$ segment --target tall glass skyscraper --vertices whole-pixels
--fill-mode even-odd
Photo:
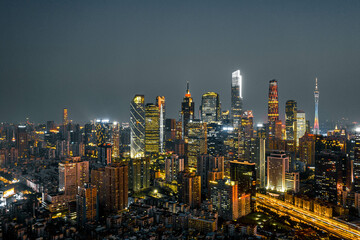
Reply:
[[[186,136],[187,132],[187,124],[189,121],[194,119],[194,111],[195,105],[191,96],[189,88],[189,82],[187,82],[187,90],[184,98],[182,104],[181,113],[182,119],[183,133],[183,137]]]
[[[159,129],[160,147],[160,152],[163,153],[164,151],[165,145],[164,147],[165,137],[165,97],[163,96],[157,96],[156,99],[156,106],[158,107],[160,116],[159,122],[160,121],[159,125]]]
[[[314,93],[315,103],[315,111],[314,128],[314,134],[320,134],[319,127],[318,109],[319,97],[318,82],[316,77],[316,84]]]
[[[130,125],[131,133],[130,154],[131,158],[139,158],[144,157],[145,149],[145,112],[144,99],[144,95],[135,95],[135,96],[130,105]]]
[[[201,120],[207,123],[211,123],[215,122],[220,121],[220,114],[221,110],[220,109],[220,105],[219,94],[218,94],[214,92],[208,92],[202,95],[201,114]]]
[[[292,100],[288,100],[286,103],[285,114],[286,114],[286,118],[285,122],[286,126],[286,140],[297,140],[297,105],[296,101]]]
[[[243,107],[242,86],[242,77],[240,73],[240,70],[238,70],[232,73],[231,98],[231,114],[234,126],[235,127],[239,127],[240,124],[241,126],[241,118],[243,111]]]
[[[156,105],[152,104],[146,104],[145,111],[145,151],[146,155],[159,153],[160,147],[160,114],[159,109]]]

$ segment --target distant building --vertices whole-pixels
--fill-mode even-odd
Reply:
[[[105,197],[105,210],[108,212],[116,212],[125,209],[128,205],[128,166],[124,164],[117,163],[115,164],[109,165],[105,167],[104,179]]]
[[[220,105],[219,94],[218,94],[214,92],[208,92],[202,95],[201,112],[201,120],[204,122],[209,123],[216,122],[220,121],[220,111],[221,113]]]
[[[85,223],[97,220],[99,215],[99,205],[97,192],[97,188],[89,184],[85,184],[84,186],[78,188],[78,192],[76,198],[76,202],[77,210],[76,208],[77,217],[77,221],[79,225],[83,226],[86,224]]]
[[[285,177],[285,173],[289,171],[289,157],[285,154],[280,152],[278,153],[272,153],[267,159],[267,188],[273,190],[279,191],[280,192],[284,192],[286,189]]]
[[[142,158],[140,159],[131,159],[129,162],[129,189],[135,192],[137,192],[150,187],[150,159],[148,158]]]
[[[208,153],[207,152],[207,124],[197,120],[196,122],[195,120],[187,123],[187,152],[187,166],[192,167],[196,167],[197,161],[197,156]]]
[[[297,110],[297,146],[299,146],[299,139],[303,137],[305,135],[306,131],[306,116],[305,112],[301,110]]]
[[[177,175],[178,177],[179,172],[184,171],[184,160],[183,158],[179,158],[179,156],[175,154],[174,154],[165,159],[165,179],[167,182],[171,182],[175,180],[177,180]]]
[[[144,95],[135,95],[135,96],[130,105],[130,127],[131,133],[130,138],[131,136],[130,152],[131,158],[141,158],[145,156],[145,112],[144,99]]]
[[[182,125],[183,129],[183,135],[187,136],[188,131],[187,130],[187,125],[189,121],[194,119],[194,115],[195,103],[194,103],[190,93],[189,87],[189,83],[187,83],[187,88],[186,93],[181,106]]]
[[[243,113],[243,106],[242,85],[242,77],[239,70],[236,71],[232,73],[231,95],[231,115],[235,129],[241,125],[241,117]]]
[[[87,161],[78,161],[74,160],[76,161],[64,161],[60,163],[59,164],[59,191],[63,191],[66,195],[70,195],[74,196],[74,199],[77,192],[77,190],[78,186],[82,186],[86,183],[89,182],[89,162]]]
[[[285,126],[286,124],[286,140],[296,141],[297,139],[297,105],[296,101],[292,100],[288,100],[286,103],[285,113],[286,117]]]
[[[178,184],[179,182],[179,202],[187,204],[193,208],[195,208],[200,207],[201,203],[201,177],[197,175],[193,172],[181,172],[179,175]]]
[[[145,108],[145,151],[146,155],[157,154],[160,152],[160,114],[159,109],[156,105],[152,104],[147,104]]]
[[[243,162],[234,160],[236,161],[230,161],[230,175],[231,181],[235,181],[238,183],[239,193],[240,194],[245,193],[249,193],[254,196],[255,195],[256,187],[256,174],[255,163],[251,163],[246,161]]]

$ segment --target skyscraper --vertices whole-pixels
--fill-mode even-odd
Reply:
[[[242,86],[242,77],[240,73],[240,70],[238,70],[232,73],[231,98],[231,116],[233,121],[234,127],[239,127],[240,124],[241,126],[241,118],[243,111],[243,107]]]
[[[274,79],[269,82],[269,89],[268,108],[268,122],[274,124],[278,119],[279,121],[279,113],[278,94],[278,87],[277,80]]]
[[[179,202],[184,203],[189,205],[193,208],[199,207],[201,203],[201,177],[197,175],[193,172],[184,172],[186,171],[179,173],[179,180],[178,178],[179,186]]]
[[[286,154],[279,152],[281,153],[272,153],[267,159],[267,188],[272,190],[284,192],[286,189],[286,184],[285,179],[286,173],[289,169],[289,158]]]
[[[246,161],[243,162],[234,160],[236,161],[230,161],[230,177],[232,181],[237,181],[239,190],[239,194],[246,193],[250,193],[254,196],[255,195],[256,187],[256,174],[255,163],[251,163]]]
[[[165,97],[163,96],[157,96],[156,99],[156,104],[159,109],[160,118],[159,127],[160,148],[160,152],[163,153],[165,150],[165,119],[166,121],[165,114]]]
[[[294,141],[297,140],[297,105],[296,101],[292,100],[288,100],[286,103],[285,113],[286,117],[285,126],[286,124],[286,140],[290,140]]]
[[[314,134],[320,134],[319,127],[318,109],[319,97],[318,82],[316,77],[316,84],[314,93],[315,103],[315,111],[314,128]]]
[[[130,105],[130,123],[131,135],[130,154],[131,158],[139,158],[144,157],[145,153],[145,112],[144,99],[144,95],[135,95],[135,96]]]
[[[203,121],[192,121],[187,124],[187,139],[188,143],[187,148],[187,163],[186,165],[191,167],[195,167],[197,164],[197,157],[202,154],[206,154],[207,152],[207,124],[202,122]]]
[[[152,104],[147,104],[145,108],[145,151],[146,155],[156,154],[159,153],[160,147],[160,114],[159,109],[156,105]]]
[[[105,167],[105,171],[104,175],[105,179],[104,183],[105,185],[105,210],[108,212],[116,212],[122,210],[126,208],[128,204],[128,166],[120,163],[109,165]]]
[[[299,139],[305,135],[306,129],[306,117],[305,112],[301,110],[297,110],[297,146],[299,146]]]
[[[66,161],[59,163],[59,191],[64,191],[65,195],[71,195],[75,197],[76,193],[77,195],[77,190],[78,186],[82,186],[86,183],[89,182],[89,162],[87,161],[78,161],[74,160],[76,161]]]
[[[221,110],[220,109],[220,105],[219,94],[218,94],[214,92],[208,92],[202,95],[201,112],[201,120],[207,123],[217,122],[220,121],[220,114]]]
[[[187,82],[187,90],[184,98],[182,104],[181,113],[182,119],[183,133],[183,137],[187,136],[187,124],[189,121],[194,119],[194,111],[195,105],[191,96],[189,89],[189,82]]]
[[[63,125],[67,125],[68,123],[68,110],[69,109],[65,108],[63,110]]]
[[[137,192],[147,188],[150,186],[150,159],[148,158],[143,158],[139,159],[131,159],[129,163],[129,187],[132,191]]]
[[[88,183],[78,188],[78,192],[76,198],[76,206],[77,220],[78,224],[83,226],[87,222],[96,220],[98,216],[99,205],[98,201],[97,188]]]

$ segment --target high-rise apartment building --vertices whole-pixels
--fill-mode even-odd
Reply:
[[[286,127],[286,140],[296,141],[297,139],[297,105],[296,101],[292,100],[288,100],[286,103],[285,112],[286,119],[285,123]]]
[[[89,162],[87,161],[80,161],[80,157],[78,158],[77,158],[72,161],[66,161],[59,163],[59,191],[62,191],[67,195],[75,196],[77,194],[77,190],[78,186],[83,186],[84,184],[89,182]]]
[[[231,95],[231,116],[233,121],[234,127],[238,128],[241,124],[241,119],[243,112],[243,106],[242,85],[242,77],[239,70],[236,71],[232,73]]]
[[[130,154],[131,158],[141,158],[145,156],[145,112],[144,99],[144,95],[135,95],[130,105],[130,129],[131,133]]]
[[[131,159],[129,162],[129,189],[133,191],[133,192],[137,192],[150,187],[150,159],[148,158],[142,158],[140,159]]]
[[[179,201],[182,203],[188,204],[190,207],[195,208],[200,207],[201,203],[201,177],[197,175],[193,172],[180,172],[179,175],[178,184],[179,182]]]
[[[152,104],[147,104],[145,108],[145,151],[146,155],[157,154],[159,153],[160,149],[160,114],[159,109],[156,105]]]
[[[105,210],[108,212],[115,212],[120,211],[124,209],[128,206],[128,166],[125,164],[116,163],[116,164],[109,165],[105,167],[104,179],[105,197]]]
[[[203,122],[210,123],[216,122],[220,121],[220,111],[221,113],[220,105],[219,94],[218,94],[214,92],[208,92],[202,95],[201,112],[201,119]]]
[[[78,190],[76,198],[76,205],[77,221],[78,225],[84,226],[86,224],[85,223],[97,220],[99,215],[99,204],[97,192],[97,188],[88,183],[87,183],[82,186],[78,188]]]
[[[172,155],[166,158],[165,161],[165,180],[170,183],[175,180],[177,180],[177,177],[179,173],[185,170],[184,159],[175,154],[172,154]]]
[[[221,179],[214,181],[209,181],[210,194],[210,198],[214,208],[216,210],[219,212],[219,216],[227,220],[236,220],[239,214],[238,201],[238,189],[237,182],[233,181],[229,179],[225,178],[226,179]]]

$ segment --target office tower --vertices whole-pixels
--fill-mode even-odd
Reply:
[[[140,159],[131,159],[129,162],[129,189],[133,191],[133,192],[137,192],[147,188],[150,186],[150,159],[148,158],[142,158]]]
[[[218,94],[214,92],[208,92],[202,95],[201,112],[201,119],[203,122],[210,123],[216,122],[220,121],[220,111],[221,113],[220,105],[219,94]]]
[[[199,155],[197,161],[197,174],[202,177],[201,178],[202,183],[201,183],[203,191],[207,190],[208,188],[209,176],[208,176],[211,171],[213,173],[218,171],[221,176],[224,176],[224,168],[225,170],[224,161],[224,157],[222,156],[216,156],[216,157],[206,154],[202,154],[204,155]]]
[[[278,119],[279,121],[279,112],[278,93],[278,87],[277,80],[274,79],[269,82],[269,89],[268,108],[268,122],[271,123],[275,123]]]
[[[286,191],[285,176],[285,172],[289,172],[289,157],[285,154],[280,152],[278,153],[272,153],[267,159],[267,188],[273,190],[282,192]]]
[[[125,157],[126,156],[130,157],[130,153],[131,137],[131,130],[129,126],[121,126],[120,131],[120,151],[121,155]]]
[[[83,186],[84,184],[89,182],[89,162],[87,161],[79,161],[80,157],[76,158],[75,157],[73,161],[66,161],[59,163],[59,191],[64,191],[65,195],[74,196],[74,198],[77,193],[77,190],[78,186]]]
[[[69,121],[68,120],[68,110],[69,109],[65,108],[63,110],[63,124],[64,126],[68,125]]]
[[[314,93],[315,103],[315,111],[314,128],[314,134],[316,135],[320,134],[319,125],[318,109],[319,97],[318,82],[316,77],[316,84]]]
[[[165,162],[165,179],[166,181],[171,183],[172,181],[177,180],[177,177],[178,173],[184,171],[184,160],[183,158],[179,158],[179,156],[175,154],[170,155],[172,156],[166,157]]]
[[[23,159],[28,157],[29,155],[29,147],[28,140],[29,142],[28,135],[28,134],[26,130],[26,126],[20,125],[16,128],[16,147],[18,151],[18,157]]]
[[[244,132],[244,136],[247,138],[249,138],[253,137],[254,130],[253,125],[253,111],[251,110],[246,110],[248,111],[244,111],[243,116],[242,114],[241,125],[242,131]]]
[[[194,121],[196,120],[188,122],[187,125],[187,146],[187,163],[186,165],[190,167],[196,167],[197,161],[197,156],[202,154],[206,154],[207,152],[207,124],[202,122],[203,121]]]
[[[227,178],[223,179],[220,179],[216,181],[209,181],[210,194],[210,198],[213,205],[214,209],[218,211],[220,217],[227,220],[237,220],[239,212],[238,203],[238,189],[237,182],[231,180]]]
[[[201,203],[201,177],[197,175],[193,172],[180,172],[179,175],[178,184],[179,182],[179,202],[182,203],[188,204],[191,208],[195,208],[200,207]]]
[[[281,120],[277,120],[275,123],[275,138],[278,139],[283,139],[283,125]]]
[[[115,158],[119,158],[120,156],[120,124],[116,122],[115,121],[112,125],[112,157]]]
[[[156,105],[152,104],[147,104],[145,108],[145,151],[146,155],[157,154],[159,153],[160,147],[160,114],[159,109]]]
[[[303,137],[299,139],[299,150],[298,150],[300,158],[300,161],[310,166],[314,166],[315,164],[315,135],[311,134],[308,132],[307,131]]]
[[[232,124],[226,125],[215,123],[209,123],[211,124],[207,124],[207,152],[209,155],[216,156],[225,156],[228,152],[227,146],[225,144],[226,139],[227,141],[227,137],[233,129]]]
[[[292,190],[294,193],[298,193],[299,191],[300,183],[300,179],[299,172],[286,172],[285,175],[285,181],[286,191]]]
[[[176,137],[176,120],[174,119],[166,119],[165,122],[165,141],[166,141],[170,140],[175,141]]]
[[[246,161],[242,162],[234,160],[236,161],[230,161],[230,177],[232,181],[236,181],[238,183],[239,193],[240,194],[245,193],[249,193],[254,196],[256,191],[256,176],[255,163],[251,163]]]
[[[105,210],[108,212],[115,212],[120,211],[124,209],[128,206],[128,166],[125,164],[116,163],[105,167],[104,179],[105,187]]]
[[[286,119],[285,123],[286,127],[286,140],[296,141],[297,137],[297,105],[296,101],[292,100],[288,100],[286,103],[285,113],[286,115]]]
[[[157,96],[156,99],[156,104],[158,108],[160,116],[159,119],[159,133],[160,149],[160,153],[164,153],[165,149],[165,110],[165,97],[163,96]]]
[[[108,121],[109,120],[105,120],[97,119],[95,125],[96,135],[95,133],[96,138],[96,142],[97,146],[101,146],[105,144],[106,144],[107,140],[108,132],[107,126],[105,125]]]
[[[130,108],[130,127],[131,135],[130,154],[131,158],[140,158],[145,156],[145,112],[144,99],[144,95],[135,95],[135,96],[131,103]]]
[[[265,188],[266,186],[266,161],[265,157],[266,153],[266,145],[265,138],[261,138],[259,139],[260,143],[260,146],[259,167],[260,186],[261,188]]]
[[[187,82],[187,90],[184,98],[182,104],[181,112],[182,120],[183,133],[183,137],[185,137],[187,133],[187,124],[189,121],[194,119],[194,111],[195,105],[191,96],[189,88],[189,82]]]
[[[76,207],[77,221],[78,225],[84,226],[86,224],[85,223],[97,220],[98,218],[99,203],[98,202],[97,188],[88,183],[87,183],[83,185],[85,186],[79,186],[76,198]]]
[[[304,135],[306,131],[306,117],[305,112],[301,110],[297,110],[297,146],[299,146],[299,139],[304,136]]]
[[[241,117],[243,113],[243,107],[242,86],[242,77],[240,73],[240,70],[238,70],[232,73],[231,98],[231,115],[233,122],[235,128],[239,127],[241,123]]]
[[[108,144],[105,144],[98,146],[98,162],[103,165],[108,165],[112,163],[112,145],[110,143],[106,143]]]

